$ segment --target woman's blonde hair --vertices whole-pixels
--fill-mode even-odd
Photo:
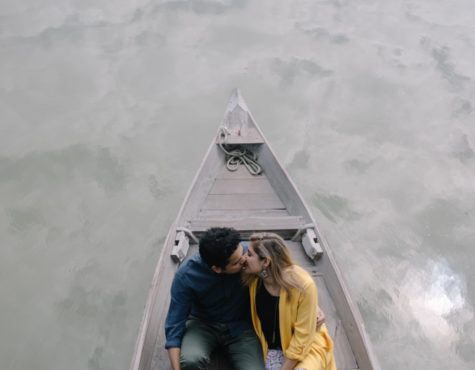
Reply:
[[[266,269],[270,277],[282,288],[286,291],[289,300],[291,296],[291,289],[294,288],[302,290],[302,286],[292,271],[292,267],[294,263],[284,240],[278,235],[274,233],[255,233],[250,236],[250,245],[260,260],[269,259],[269,265]],[[243,283],[246,285],[250,285],[254,280],[260,278],[256,275],[250,274],[243,276]]]

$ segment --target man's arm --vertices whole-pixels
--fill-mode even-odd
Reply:
[[[173,370],[179,370],[181,369],[180,364],[180,355],[181,349],[178,347],[171,347],[173,348],[168,348],[168,354],[171,366]]]
[[[317,331],[319,331],[321,327],[322,324],[325,323],[325,315],[322,309],[318,306],[317,307],[317,323],[316,327]]]
[[[166,339],[165,348],[167,349],[171,367],[174,370],[180,370],[181,341],[185,331],[186,321],[190,312],[192,303],[192,292],[190,291],[190,287],[185,281],[185,279],[182,273],[177,273],[172,284],[171,291],[171,300],[165,323],[165,329]]]

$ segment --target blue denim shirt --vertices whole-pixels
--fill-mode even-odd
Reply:
[[[184,261],[176,273],[171,288],[171,300],[165,324],[166,343],[164,348],[180,347],[185,330],[185,324],[190,315],[208,322],[226,324],[230,330],[230,334],[234,336],[240,335],[245,329],[251,329],[249,310],[249,297],[248,288],[241,285],[240,274],[218,274],[210,269],[197,253]]]

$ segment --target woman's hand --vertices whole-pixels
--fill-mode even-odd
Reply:
[[[297,360],[292,360],[285,358],[284,362],[281,368],[281,370],[292,370],[294,369],[298,362]]]

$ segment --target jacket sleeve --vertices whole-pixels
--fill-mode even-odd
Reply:
[[[193,292],[184,275],[177,273],[174,278],[171,289],[171,299],[165,323],[165,331],[166,339],[165,348],[180,347],[186,327],[186,323],[192,307],[192,302]]]
[[[293,293],[292,300],[297,300],[297,312],[294,324],[294,331],[287,349],[285,352],[285,356],[290,359],[301,361],[307,356],[312,346],[315,337],[317,316],[316,310],[318,303],[317,289],[312,279],[311,281],[305,281],[303,292],[295,290]]]

